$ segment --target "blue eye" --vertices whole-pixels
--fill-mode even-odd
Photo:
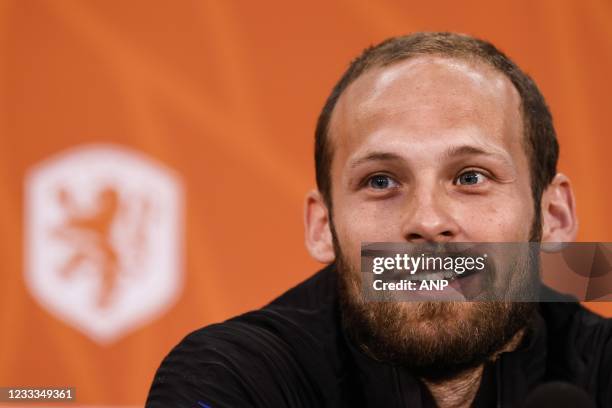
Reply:
[[[467,171],[458,176],[455,183],[461,185],[473,185],[480,184],[484,181],[486,176],[480,172],[476,171]]]
[[[396,187],[397,183],[390,177],[385,175],[375,175],[368,180],[368,186],[374,189],[382,190],[385,189]]]

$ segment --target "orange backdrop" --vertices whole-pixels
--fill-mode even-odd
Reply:
[[[572,2],[519,0],[446,2],[360,1],[257,2],[253,1],[150,1],[13,0],[0,3],[0,92],[2,105],[0,111],[0,386],[36,386],[67,385],[76,387],[78,403],[142,407],[155,370],[165,354],[190,330],[260,306],[320,267],[308,257],[303,245],[302,209],[304,193],[314,185],[312,150],[314,123],[326,96],[345,67],[364,47],[390,36],[421,30],[444,30],[470,33],[494,42],[534,77],[546,97],[555,118],[561,146],[560,169],[572,178],[577,196],[581,241],[612,241],[612,220],[608,215],[612,198],[610,183],[612,64],[612,4],[606,0]],[[68,150],[95,143],[122,147],[141,154],[174,174],[182,187],[182,246],[178,252],[182,266],[172,272],[184,277],[175,297],[154,317],[108,342],[97,342],[69,322],[50,313],[25,282],[26,258],[30,260],[25,237],[27,177],[35,166]],[[598,303],[596,309],[612,315],[612,307]]]

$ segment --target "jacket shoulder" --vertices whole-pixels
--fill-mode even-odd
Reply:
[[[166,356],[155,375],[146,406],[151,408],[164,406],[193,407],[199,402],[214,407],[232,406],[257,407],[298,407],[325,406],[322,401],[325,385],[334,383],[333,357],[329,348],[331,331],[324,325],[330,323],[328,303],[317,301],[326,297],[321,271],[301,284],[290,290],[264,308],[246,313],[224,322],[204,327],[189,334]]]

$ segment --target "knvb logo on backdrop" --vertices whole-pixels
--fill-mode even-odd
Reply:
[[[148,322],[167,309],[178,295],[182,286],[182,190],[180,181],[172,171],[140,153],[116,146],[92,145],[74,149],[45,161],[30,172],[25,185],[25,280],[32,294],[48,311],[81,331],[97,342],[108,343]]]

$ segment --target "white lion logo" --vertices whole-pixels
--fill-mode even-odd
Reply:
[[[182,284],[181,253],[182,191],[178,178],[171,171],[141,154],[120,147],[93,145],[74,149],[44,162],[31,171],[26,181],[25,248],[26,281],[33,295],[48,311],[77,328],[98,342],[106,343],[142,325],[167,308],[177,296]]]

